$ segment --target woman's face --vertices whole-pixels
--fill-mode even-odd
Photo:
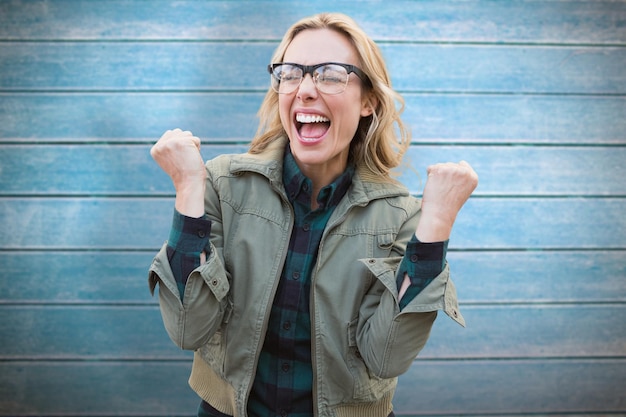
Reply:
[[[292,93],[279,95],[279,109],[281,121],[290,141],[291,149],[297,163],[304,174],[315,182],[325,182],[317,186],[324,186],[331,182],[345,170],[348,158],[350,143],[355,134],[361,117],[369,116],[373,111],[363,96],[361,80],[356,74],[351,73],[345,91],[334,95],[325,94],[318,91],[310,75],[305,75],[299,87]],[[286,50],[283,61],[305,65],[313,65],[325,62],[335,62],[359,66],[359,62],[357,52],[346,36],[329,29],[309,29],[301,32],[295,37]]]

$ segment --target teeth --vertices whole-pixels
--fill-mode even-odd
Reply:
[[[319,115],[315,115],[298,113],[297,115],[296,113],[296,121],[300,123],[313,123],[327,122],[331,121],[327,118]]]

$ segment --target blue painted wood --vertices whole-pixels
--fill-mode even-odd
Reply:
[[[621,356],[626,342],[626,327],[622,325],[626,307],[623,303],[581,305],[573,303],[558,305],[541,304],[517,306],[501,305],[479,306],[461,306],[468,325],[463,331],[451,320],[438,320],[434,325],[431,337],[418,359],[465,359],[566,358],[575,357],[612,358]],[[165,332],[158,307],[154,305],[144,306],[34,305],[0,305],[0,337],[13,343],[0,345],[0,360],[24,360],[34,357],[49,360],[132,360],[139,358],[154,360],[160,359],[169,360],[190,358],[190,352],[183,352],[176,348]]]
[[[60,195],[140,195],[147,196],[166,195],[173,196],[175,191],[170,179],[159,167],[149,154],[152,144],[130,145],[92,145],[74,144],[72,145],[19,145],[5,146],[0,157],[0,195]],[[215,145],[209,142],[200,147],[205,161],[221,154],[244,152],[249,148],[245,145]],[[35,175],[44,171],[46,175]],[[34,175],[26,175],[29,171]]]
[[[155,254],[153,251],[137,252],[114,251],[110,252],[62,252],[48,250],[33,252],[0,252],[0,264],[2,268],[0,283],[0,305],[34,305],[41,304],[88,305],[156,305],[157,299],[151,297],[148,291],[147,268]]]
[[[143,43],[139,42],[63,43],[36,42],[32,43],[8,42],[0,50],[0,88],[7,90],[29,91],[48,90],[148,91],[152,90],[219,91],[267,91],[270,76],[265,69],[278,42],[245,42],[239,43],[193,42]],[[417,43],[380,43],[391,74],[394,87],[403,92],[513,92],[518,93],[613,94],[626,92],[626,48],[591,46],[580,47],[576,46],[546,47],[511,45],[459,45],[452,48],[448,45],[433,45]]]
[[[0,306],[0,337],[4,340],[12,340],[11,344],[1,344],[0,349],[0,360],[27,360],[34,357],[49,360],[135,360],[139,358],[146,360],[191,360],[192,352],[183,352],[170,340],[164,328],[158,306],[154,305],[124,306],[92,306],[86,305],[66,306],[62,305],[54,306],[29,304],[21,306]],[[147,292],[147,279],[141,279]]]
[[[561,251],[542,250],[538,251],[494,252],[490,251],[478,252],[456,251],[449,253],[448,258],[461,302],[469,304],[473,303],[502,305],[532,303],[623,303],[626,298],[626,287],[623,282],[626,275],[626,251],[589,251],[583,250]],[[579,235],[581,245],[587,242]]]
[[[199,404],[197,397],[186,383],[191,367],[191,361],[105,361],[84,362],[48,361],[29,361],[0,362],[0,415],[13,417],[22,416],[67,416],[74,415],[97,416],[193,416]]]
[[[158,249],[167,237],[173,211],[173,198],[82,198],[0,198],[0,218],[13,219],[0,230],[0,248],[15,250],[73,249],[77,250]],[[451,247],[457,249],[626,249],[626,198],[475,198],[468,201],[458,216],[451,238]]]
[[[515,305],[461,306],[468,327],[459,332],[458,324],[448,319],[437,320],[433,328],[431,337],[420,355],[421,358],[473,359],[477,358],[494,359],[511,358],[557,358],[564,359],[575,357],[613,358],[622,356],[626,345],[626,327],[621,324],[626,310],[626,306],[620,302],[613,304],[608,303],[596,304],[551,304]]]
[[[571,250],[565,251],[454,251],[449,252],[448,258],[462,305],[500,305],[534,303],[550,304],[575,303],[620,303],[626,300],[626,288],[623,284],[626,273],[626,251]],[[153,250],[138,252],[110,251],[104,252],[64,252],[47,250],[43,252],[0,251],[0,263],[3,277],[0,281],[0,305],[28,305],[35,304],[58,305],[156,305],[156,299],[150,297],[147,291],[147,267],[155,254]]]
[[[619,178],[626,178],[626,147],[552,146],[548,147],[536,146],[512,146],[500,145],[478,146],[414,145],[409,149],[399,170],[403,174],[398,178],[415,194],[422,192],[426,177],[426,167],[432,163],[467,160],[479,175],[479,184],[473,196],[605,196],[626,195],[626,181],[615,181]],[[416,168],[418,175],[412,170]]]
[[[516,146],[421,145],[415,144],[409,150],[398,170],[402,175],[398,177],[415,195],[422,191],[428,165],[440,162],[468,160],[480,176],[480,183],[475,196],[597,196],[626,195],[626,181],[614,181],[619,178],[626,178],[626,147],[608,147],[564,146],[542,147]],[[174,191],[170,180],[149,155],[151,144],[125,145],[76,144],[66,145],[45,145],[29,144],[4,146],[0,155],[0,195],[68,195],[140,195],[144,196],[173,195]],[[206,140],[202,147],[203,158],[208,159],[220,154],[245,152],[248,145],[216,145]],[[45,171],[46,175],[28,174]]]
[[[91,40],[118,39],[168,40],[173,39],[200,40],[280,39],[287,28],[299,18],[323,11],[339,11],[353,16],[370,36],[378,40],[415,40],[435,42],[491,42],[585,44],[610,44],[623,45],[626,38],[626,29],[622,24],[626,17],[626,5],[621,1],[535,1],[515,0],[503,2],[493,1],[442,2],[437,0],[421,1],[343,1],[325,0],[314,2],[300,0],[287,3],[278,1],[213,1],[207,2],[156,0],[148,3],[126,0],[77,4],[71,0],[0,2],[0,38],[12,40],[67,39]]]
[[[626,406],[622,393],[626,364],[625,360],[615,359],[592,360],[576,359],[569,361],[543,359],[539,360],[467,361],[418,361],[400,381],[394,401],[396,413],[402,416],[449,416],[524,415],[595,416],[618,415]],[[19,362],[0,363],[0,386],[5,394],[0,397],[0,415],[9,416],[51,415],[69,415],[79,413],[86,415],[170,415],[193,416],[199,402],[186,385],[190,363],[153,361],[137,362]],[[28,381],[29,391],[21,390],[22,381]],[[97,396],[93,389],[94,385],[98,387]]]
[[[146,269],[155,251],[166,238],[173,204],[171,184],[149,158],[148,148],[165,130],[180,126],[202,136],[205,156],[242,149],[256,131],[255,114],[267,84],[263,67],[284,31],[296,18],[326,9],[348,12],[378,41],[388,61],[395,87],[406,93],[405,119],[414,132],[414,145],[408,154],[420,176],[407,172],[403,178],[418,194],[426,165],[434,161],[468,159],[482,178],[476,195],[460,213],[448,256],[469,328],[462,330],[443,317],[438,320],[423,354],[403,377],[395,399],[397,416],[508,415],[598,416],[625,414],[626,361],[622,319],[626,298],[626,246],[624,160],[626,121],[625,83],[626,1],[333,1],[329,2],[114,0],[107,2],[21,0],[0,3],[0,317],[0,416],[31,415],[194,415],[198,400],[186,385],[190,365],[188,353],[178,351],[168,339],[146,284]],[[238,64],[220,73],[224,61]]]
[[[254,135],[258,124],[256,113],[264,95],[260,93],[156,93],[0,93],[0,119],[5,121],[0,127],[0,141],[113,141],[118,142],[142,140],[152,141],[168,129],[181,127],[209,140],[235,140],[248,143]],[[626,128],[626,98],[622,96],[601,96],[595,97],[577,96],[525,95],[405,94],[406,108],[403,119],[411,127],[415,141],[437,141],[503,143],[522,143],[625,144],[624,135]]]
[[[472,416],[545,415],[572,416],[579,415],[592,416],[621,415],[626,407],[626,398],[623,393],[626,371],[626,362],[623,358],[602,360],[574,358],[568,361],[545,359],[541,360],[467,361],[438,361],[417,362],[400,380],[394,401],[400,415],[411,416]]]

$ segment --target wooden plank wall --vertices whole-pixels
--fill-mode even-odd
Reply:
[[[0,416],[192,416],[199,401],[186,385],[191,356],[174,348],[163,328],[156,303],[148,294],[146,271],[152,257],[166,237],[173,206],[173,188],[149,157],[149,148],[164,130],[180,126],[202,136],[204,158],[244,149],[256,129],[255,113],[269,82],[264,68],[286,28],[300,17],[327,10],[350,13],[382,47],[396,86],[407,99],[406,117],[415,138],[408,160],[420,176],[407,169],[402,178],[419,195],[427,163],[464,159],[474,164],[482,183],[459,217],[449,256],[468,326],[463,330],[447,319],[438,319],[428,346],[400,382],[395,401],[398,416],[589,416],[626,415],[626,92],[626,1],[263,1],[17,0],[0,2],[0,361]]]

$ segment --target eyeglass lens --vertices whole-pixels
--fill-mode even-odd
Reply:
[[[319,91],[328,94],[338,94],[344,91],[348,82],[348,72],[344,67],[332,64],[328,64],[319,67],[314,70],[313,80]],[[302,69],[296,66],[287,64],[283,64],[275,67],[272,74],[272,86],[275,91],[281,94],[286,94],[291,93],[299,87],[304,77]]]

